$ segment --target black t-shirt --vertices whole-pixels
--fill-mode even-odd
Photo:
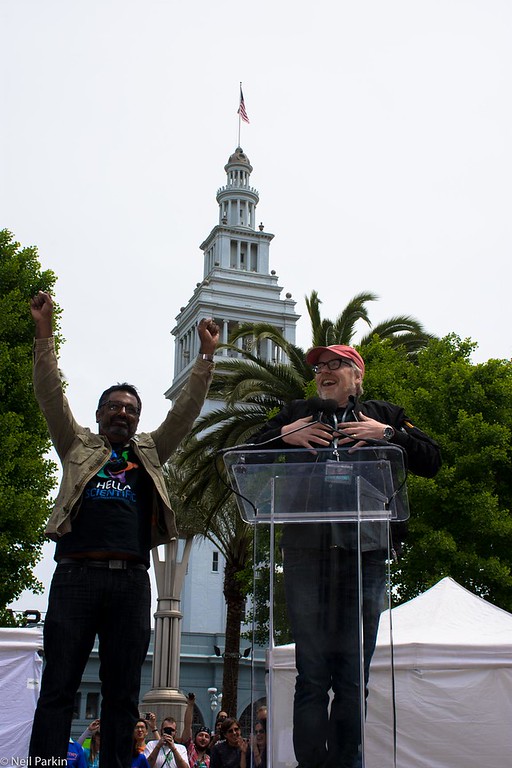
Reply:
[[[72,519],[72,531],[61,537],[57,543],[55,559],[75,555],[83,555],[88,552],[114,552],[131,559],[139,560],[149,566],[149,557],[151,533],[151,507],[152,481],[148,474],[140,464],[131,447],[127,447],[117,450],[113,449],[110,459],[86,485],[76,514]]]
[[[240,748],[231,746],[227,741],[221,740],[215,744],[211,751],[210,768],[239,768],[241,752]]]

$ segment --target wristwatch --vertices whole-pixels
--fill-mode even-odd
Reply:
[[[210,362],[214,362],[214,356],[210,354],[205,354],[204,352],[201,356],[202,359]]]
[[[389,441],[393,438],[395,432],[394,428],[388,425],[385,425],[383,429],[383,439]]]

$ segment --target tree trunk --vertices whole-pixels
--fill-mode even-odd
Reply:
[[[240,641],[242,614],[245,598],[245,593],[240,580],[236,577],[242,569],[240,565],[227,562],[224,577],[224,595],[226,600],[227,610],[225,635],[226,635],[224,655],[222,708],[232,717],[237,717],[237,693],[239,672],[240,650]]]

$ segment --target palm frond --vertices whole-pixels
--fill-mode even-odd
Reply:
[[[361,339],[359,346],[362,347],[370,343],[373,338],[377,337],[383,340],[389,340],[394,348],[400,347],[404,347],[409,354],[414,354],[425,347],[435,336],[427,332],[421,323],[411,316],[405,315],[392,317],[381,322],[372,329],[372,332]]]
[[[318,296],[318,291],[313,290],[310,295],[305,297],[306,307],[310,318],[311,328],[312,346],[325,346],[325,338],[323,332],[323,326],[320,311],[320,304],[322,303]]]
[[[361,320],[370,327],[372,326],[366,306],[368,302],[377,300],[379,296],[370,292],[362,292],[351,299],[340,314],[332,324],[332,337],[331,344],[351,344],[356,331],[356,323]]]
[[[252,349],[240,349],[236,344],[237,340],[250,338],[254,341],[256,348],[264,341],[269,340],[281,350],[295,369],[303,375],[305,371],[304,356],[304,350],[287,340],[276,326],[268,323],[243,323],[230,334],[230,343],[221,346],[230,349],[244,356],[254,360],[262,360],[258,354],[252,354]]]
[[[256,394],[263,396],[269,400],[269,407],[273,407],[277,404],[286,402],[290,399],[302,397],[304,392],[304,386],[312,377],[311,369],[304,364],[304,356],[302,355],[302,370],[299,371],[291,364],[269,362],[246,352],[243,358],[228,358],[219,362],[209,395],[211,399],[223,398],[227,403],[244,402],[250,400]]]

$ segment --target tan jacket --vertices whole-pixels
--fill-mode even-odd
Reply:
[[[107,461],[111,453],[111,447],[106,437],[78,424],[75,420],[63,391],[53,338],[35,339],[33,377],[35,394],[42,412],[46,419],[52,441],[62,463],[63,475],[58,494],[45,533],[54,540],[69,532],[86,484]],[[162,467],[190,430],[202,407],[213,375],[213,363],[198,358],[183,389],[163,423],[153,432],[136,434],[131,441],[135,453],[154,482],[152,508],[152,547],[169,541],[177,536],[175,517],[171,507],[162,471]]]

